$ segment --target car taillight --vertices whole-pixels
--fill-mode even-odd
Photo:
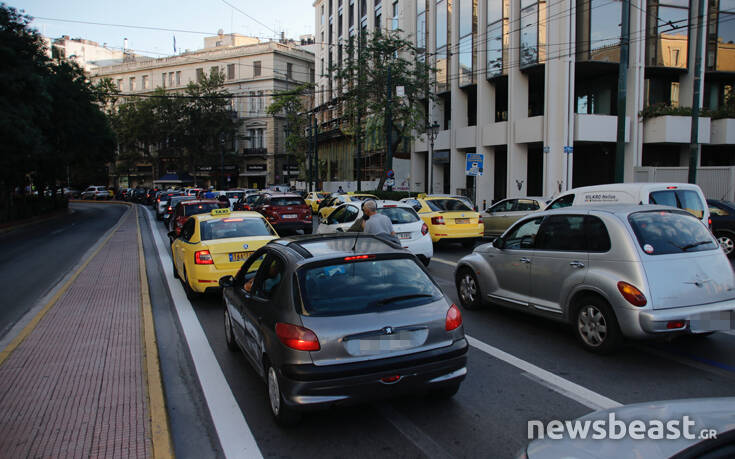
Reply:
[[[375,258],[375,255],[357,255],[355,256],[349,256],[344,258],[344,261],[352,261],[357,260],[370,259]]]
[[[446,331],[451,331],[457,328],[462,325],[462,320],[461,313],[458,307],[453,303],[447,312],[446,316],[445,327]]]
[[[291,324],[277,322],[275,328],[276,334],[282,343],[288,347],[296,350],[307,351],[316,351],[320,350],[320,343],[315,333],[309,329]]]
[[[483,218],[482,216],[478,216],[478,224],[483,224]]]
[[[172,211],[172,207],[170,206],[168,206],[168,211]]]
[[[710,230],[712,227],[712,220],[710,216],[708,219],[708,226]]]
[[[195,264],[213,264],[213,260],[211,255],[209,251],[207,250],[201,250],[203,251],[199,251],[195,252]]]
[[[445,225],[445,223],[443,217],[444,216],[437,216],[431,218],[431,221],[433,225]]]
[[[642,307],[647,304],[647,300],[644,294],[638,289],[634,286],[628,283],[621,281],[617,282],[617,286],[623,297],[631,304],[638,307]]]
[[[674,329],[680,329],[685,327],[687,323],[685,320],[673,320],[675,321],[671,321],[667,322],[667,329],[671,330]]]
[[[422,226],[421,231],[422,235],[426,235],[429,231],[428,225],[425,224],[425,222]]]

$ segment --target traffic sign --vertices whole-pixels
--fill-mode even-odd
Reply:
[[[572,154],[573,152],[573,146],[564,146],[564,153],[567,154]]]
[[[484,154],[468,153],[466,155],[466,176],[482,176],[484,167]]]
[[[386,173],[386,177],[389,178],[394,178],[395,175],[393,170],[388,170]]]

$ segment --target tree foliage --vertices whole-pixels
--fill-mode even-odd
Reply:
[[[307,109],[305,103],[305,98],[304,94],[314,86],[310,84],[304,84],[292,90],[278,92],[273,95],[273,100],[267,109],[268,114],[275,117],[282,116],[286,124],[285,146],[287,152],[291,153],[297,161],[301,171],[306,171],[306,151],[308,147],[308,140],[306,134],[306,130],[309,125],[309,117],[305,115]]]

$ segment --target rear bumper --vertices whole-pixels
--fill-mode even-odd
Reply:
[[[431,238],[427,235],[414,240],[400,240],[402,246],[407,249],[412,253],[418,256],[420,255],[430,259],[433,257],[433,246]]]
[[[235,276],[240,267],[232,269],[217,269],[212,265],[195,265],[195,266],[188,275],[190,281],[190,285],[193,291],[201,293],[219,289],[219,278],[230,275]]]
[[[628,309],[616,311],[623,335],[633,338],[649,338],[655,336],[660,336],[676,334],[694,334],[735,329],[735,300],[677,308],[649,310],[638,310]],[[683,327],[668,329],[669,322],[684,321]]]
[[[268,222],[273,226],[276,231],[283,230],[297,230],[301,229],[310,228],[313,226],[313,222],[310,218],[308,222],[303,220],[287,221],[282,220],[277,222]]]
[[[419,393],[459,383],[464,379],[467,373],[466,365],[468,345],[463,337],[450,346],[416,354],[381,360],[323,367],[312,365],[286,365],[280,370],[281,388],[287,405],[300,409],[317,409],[337,405],[352,404],[401,395]],[[400,376],[398,382],[384,383],[381,378]]]
[[[449,228],[440,228],[431,227],[431,238],[434,243],[441,240],[460,240],[479,239],[483,237],[483,229],[481,225],[467,225],[471,228],[461,229],[455,227]]]

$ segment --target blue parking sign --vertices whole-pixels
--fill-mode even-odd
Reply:
[[[470,153],[466,153],[466,175],[471,176],[482,176],[484,167],[484,154]]]

